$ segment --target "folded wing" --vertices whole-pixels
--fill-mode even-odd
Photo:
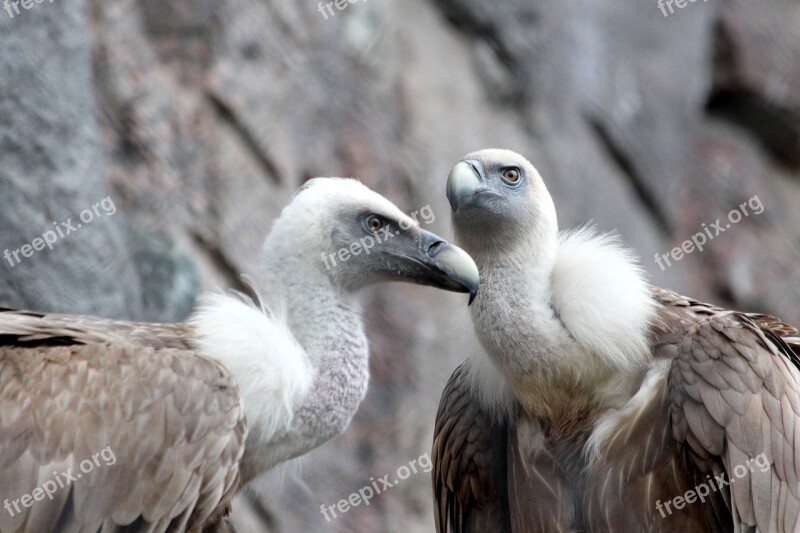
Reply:
[[[245,421],[235,381],[222,366],[189,350],[185,326],[137,324],[82,317],[37,314],[6,310],[0,313],[0,501],[10,505],[0,512],[0,531],[83,531],[127,525],[133,530],[160,531],[196,527],[219,514],[238,486],[238,463],[244,448]]]

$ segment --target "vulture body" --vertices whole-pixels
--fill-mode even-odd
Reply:
[[[241,485],[278,463],[306,453],[345,429],[367,391],[368,350],[355,293],[361,287],[383,281],[406,281],[474,294],[478,283],[476,267],[465,253],[424,230],[387,200],[352,179],[312,179],[283,211],[267,238],[255,287],[260,302],[219,294],[207,297],[188,322],[179,324],[134,323],[79,316],[0,310],[0,506],[0,532],[177,531],[226,530],[225,515],[231,498]],[[355,242],[370,242],[375,245],[370,251],[333,265],[322,260]],[[393,232],[392,238],[376,244],[375,231]]]
[[[453,374],[442,396],[435,427],[433,476],[436,526],[439,533],[480,531],[507,532],[792,532],[800,530],[800,346],[796,329],[770,316],[726,310],[648,285],[630,253],[614,238],[586,229],[559,234],[553,203],[535,168],[519,154],[503,150],[486,150],[469,155],[452,169],[447,183],[457,241],[479,265],[482,287],[470,311],[474,329],[486,353],[464,362]]]

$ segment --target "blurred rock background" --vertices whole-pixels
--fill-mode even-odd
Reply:
[[[109,195],[118,209],[17,265],[0,265],[0,305],[159,321],[185,319],[199,290],[240,286],[239,273],[253,272],[262,239],[290,196],[306,179],[319,175],[356,176],[410,212],[430,204],[437,218],[429,229],[450,236],[444,181],[451,165],[469,150],[503,146],[526,154],[541,171],[555,198],[563,228],[593,220],[602,230],[616,230],[638,251],[654,282],[721,304],[769,312],[800,324],[800,60],[800,3],[796,0],[714,0],[691,3],[665,18],[654,0],[512,0],[503,2],[455,0],[359,0],[325,18],[313,0],[60,0],[37,4],[13,17],[0,10],[0,249],[15,249]],[[264,476],[237,498],[233,518],[241,531],[432,531],[430,477],[422,472],[327,523],[319,505],[330,505],[428,452],[439,394],[450,373],[473,347],[463,297],[399,284],[369,291],[363,298],[372,349],[372,380],[369,394],[349,431],[303,459],[300,470]],[[748,218],[663,272],[653,260],[756,194],[765,212]]]

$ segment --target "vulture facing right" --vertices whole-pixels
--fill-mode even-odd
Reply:
[[[475,293],[479,284],[477,268],[467,254],[424,229],[385,198],[355,180],[315,178],[307,183],[284,209],[266,239],[254,287],[260,302],[219,294],[207,298],[188,322],[177,324],[136,323],[89,317],[0,309],[0,529],[1,533],[170,532],[228,531],[229,501],[240,487],[275,465],[308,452],[345,430],[366,393],[369,374],[367,341],[356,294],[364,287],[387,281],[406,281],[453,291]]]
[[[537,170],[523,157],[507,150],[486,150],[468,155],[451,170],[447,185],[457,243],[470,253],[479,267],[482,288],[470,310],[474,329],[486,353],[464,362],[453,374],[442,395],[435,428],[433,477],[436,527],[439,532],[742,532],[792,532],[800,530],[800,343],[796,329],[772,317],[723,309],[648,285],[632,256],[615,238],[584,229],[559,234],[554,204]]]

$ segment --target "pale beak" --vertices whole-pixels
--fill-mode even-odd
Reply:
[[[479,287],[480,277],[478,269],[471,257],[462,249],[446,242],[433,233],[420,229],[417,239],[407,241],[416,243],[415,247],[410,244],[399,250],[387,251],[386,254],[392,258],[390,267],[397,279],[457,292],[470,293],[470,304],[474,301]]]
[[[486,182],[483,166],[479,161],[471,160],[464,160],[455,165],[448,176],[446,193],[452,210],[455,214],[460,208],[477,205],[489,198],[503,199],[502,195],[496,191],[492,190]]]

